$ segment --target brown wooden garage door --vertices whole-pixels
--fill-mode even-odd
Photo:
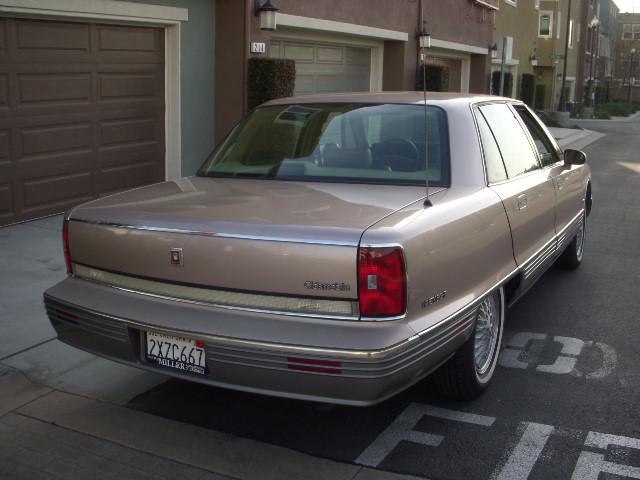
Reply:
[[[0,18],[0,225],[65,211],[78,203],[121,190],[162,180],[164,175],[164,38],[162,29],[109,25]]]

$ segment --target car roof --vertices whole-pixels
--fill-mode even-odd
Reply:
[[[276,105],[326,103],[370,103],[417,104],[424,103],[424,93],[420,91],[398,91],[394,92],[377,92],[317,94],[282,98],[277,99],[266,102],[263,106]],[[514,99],[483,94],[475,94],[451,92],[426,92],[427,103],[458,103],[471,104],[486,101],[514,101]]]

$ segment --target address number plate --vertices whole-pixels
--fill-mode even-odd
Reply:
[[[147,360],[160,366],[175,370],[201,375],[206,375],[205,350],[204,341],[180,337],[170,336],[155,332],[146,332],[146,356]]]

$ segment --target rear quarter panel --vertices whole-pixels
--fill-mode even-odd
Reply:
[[[408,281],[408,306],[406,320],[416,333],[427,329],[463,308],[501,282],[516,269],[512,248],[510,229],[503,205],[498,196],[487,187],[454,187],[435,194],[431,198],[434,206],[424,207],[422,202],[418,202],[388,217],[365,232],[361,245],[398,243],[404,246]],[[444,298],[429,305],[424,301],[445,291]]]

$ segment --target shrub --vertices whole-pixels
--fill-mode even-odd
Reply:
[[[546,86],[545,84],[538,84],[535,88],[535,110],[543,110],[545,106]]]
[[[494,71],[492,74],[492,79],[491,92],[495,95],[500,95],[500,71]],[[509,96],[512,90],[513,82],[513,76],[510,72],[505,72],[504,77],[504,96]]]
[[[248,106],[250,110],[267,101],[278,98],[292,96],[294,92],[296,75],[295,68],[295,61],[288,59],[258,58],[250,58],[248,66]]]
[[[594,109],[594,118],[599,119],[610,119],[611,117],[610,113],[606,110],[602,109],[598,107]]]
[[[606,86],[602,85],[600,85],[595,87],[595,105],[599,105],[604,103],[607,102],[608,93],[607,90]]]
[[[632,112],[632,108],[628,103],[622,102],[610,102],[608,103],[604,103],[598,106],[598,109],[608,112],[610,116],[629,116]]]
[[[533,106],[534,97],[535,93],[535,76],[531,74],[522,74],[520,96],[521,100],[531,107]]]

